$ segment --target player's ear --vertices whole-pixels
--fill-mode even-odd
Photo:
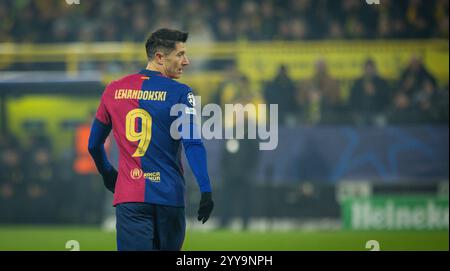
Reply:
[[[165,56],[163,52],[157,51],[155,54],[155,60],[158,65],[163,65],[164,61],[164,58]]]

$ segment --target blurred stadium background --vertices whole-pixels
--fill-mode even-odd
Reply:
[[[275,103],[279,105],[279,144],[275,151],[259,151],[255,140],[232,141],[210,140],[206,142],[216,204],[213,216],[207,224],[201,226],[195,219],[199,196],[198,189],[186,162],[188,230],[184,250],[366,250],[367,240],[379,240],[381,250],[448,250],[449,122],[449,0],[380,0],[380,4],[369,5],[363,0],[212,1],[198,0],[107,1],[91,0],[70,1],[58,0],[0,0],[0,250],[65,250],[67,240],[78,240],[82,250],[115,250],[113,198],[104,187],[87,152],[87,141],[90,125],[104,87],[109,81],[142,68],[145,64],[144,40],[149,33],[160,27],[178,28],[190,32],[188,47],[192,65],[180,81],[190,85],[202,99],[203,103]],[[107,148],[111,159],[117,163],[117,150],[112,139]]]

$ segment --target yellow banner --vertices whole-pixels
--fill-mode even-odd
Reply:
[[[237,57],[239,69],[246,74],[253,80],[265,80],[272,78],[281,64],[287,65],[290,71],[290,75],[296,79],[303,79],[310,78],[314,73],[316,62],[321,59],[327,63],[331,75],[339,79],[354,79],[361,76],[365,59],[372,58],[376,63],[380,74],[389,79],[397,79],[414,56],[420,57],[429,71],[442,83],[448,82],[449,76],[449,50],[448,41],[411,41],[391,42],[369,41],[323,42],[281,43],[250,44],[239,50]]]

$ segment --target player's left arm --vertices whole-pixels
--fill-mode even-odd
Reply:
[[[198,213],[198,220],[204,223],[207,221],[213,209],[214,205],[212,198],[212,190],[207,168],[207,157],[206,150],[201,139],[201,136],[197,134],[197,125],[194,117],[196,114],[194,106],[195,106],[194,94],[189,90],[182,96],[181,101],[186,107],[182,117],[188,118],[188,121],[183,123],[188,123],[190,133],[185,133],[181,132],[182,137],[181,138],[185,152],[186,157],[198,184],[201,192],[201,198]]]

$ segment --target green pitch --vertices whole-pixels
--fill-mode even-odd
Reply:
[[[375,240],[379,242],[381,250],[449,250],[449,232],[422,232],[418,231],[404,232],[365,232],[331,231],[308,232],[304,231],[278,232],[238,232],[218,230],[206,232],[192,231],[188,230],[183,250],[275,250],[313,250],[317,251],[324,250],[341,251],[339,250],[365,251],[366,241]],[[115,233],[102,231],[98,228],[90,227],[46,226],[19,226],[9,225],[0,227],[0,250],[49,250],[60,251],[71,250],[65,247],[68,240],[75,240],[79,242],[81,251],[98,250],[116,250]]]

